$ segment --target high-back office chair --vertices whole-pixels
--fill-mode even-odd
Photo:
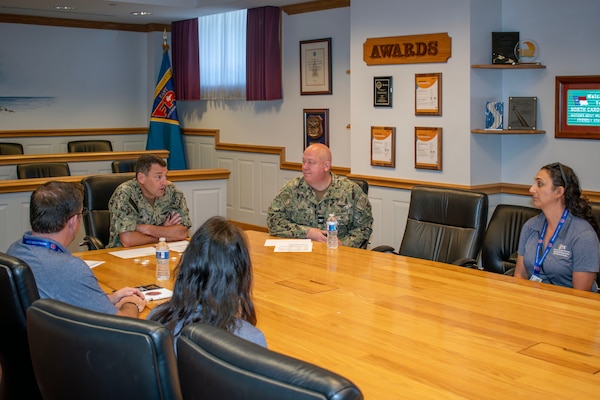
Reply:
[[[166,327],[158,322],[94,312],[52,299],[39,299],[27,310],[27,327],[32,362],[39,387],[45,400],[68,399],[104,400],[109,399],[182,399],[177,369],[177,364],[172,336]]]
[[[358,178],[348,178],[352,181],[356,183],[360,186],[364,193],[368,195],[369,187],[368,181],[364,179]]]
[[[540,209],[523,206],[504,204],[499,204],[495,209],[485,232],[481,250],[480,264],[482,269],[488,271],[503,274],[512,275],[516,266],[517,250],[522,227],[527,220],[541,213]],[[477,263],[475,259],[469,259],[460,265],[473,267],[477,267]]]
[[[41,162],[37,163],[17,164],[17,177],[20,179],[49,177],[70,176],[70,169],[68,163],[64,162]]]
[[[134,172],[135,170],[136,159],[131,159],[129,160],[116,160],[111,163],[111,168],[113,173],[117,173]]]
[[[177,342],[178,368],[182,391],[184,399],[229,400],[249,400],[253,399],[270,400],[305,400],[314,399],[357,400],[363,398],[360,389],[350,381],[335,373],[303,361],[277,353],[208,324],[196,323],[185,326]]]
[[[32,272],[28,265],[23,261],[0,252],[0,320],[2,324],[0,331],[0,363],[2,370],[2,377],[0,381],[0,399],[10,400],[17,399],[41,399],[31,362],[26,329],[26,311],[35,300],[39,299],[38,289]]]
[[[404,234],[399,250],[396,254],[447,263],[452,263],[465,258],[476,258],[480,250],[487,222],[488,202],[488,194],[466,190],[426,186],[416,186],[411,190],[411,195],[407,222]],[[392,246],[376,246],[373,251],[394,252]]]
[[[5,143],[0,143],[0,155],[17,155],[24,154],[24,152],[22,144],[18,143],[13,143],[3,142]]]
[[[108,242],[110,235],[110,214],[108,206],[110,198],[115,189],[122,183],[135,177],[135,173],[122,173],[118,174],[114,174],[94,175],[83,178],[81,182],[84,189],[84,197],[83,202],[88,211],[87,215],[83,215],[83,222],[86,235],[84,238],[83,244],[87,245],[89,250],[101,249],[105,247]]]
[[[76,152],[108,152],[112,151],[112,143],[108,140],[80,140],[76,141],[72,141],[68,142],[67,147],[69,153]]]

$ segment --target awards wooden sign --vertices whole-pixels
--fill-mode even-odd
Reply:
[[[363,59],[367,65],[401,64],[446,62],[451,56],[451,38],[446,33],[389,37],[377,38],[368,38],[363,45]]]

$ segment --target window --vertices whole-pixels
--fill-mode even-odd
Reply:
[[[247,10],[240,10],[231,12],[200,17],[198,20],[200,72],[200,98],[204,100],[221,99],[245,99],[246,93],[246,20]]]

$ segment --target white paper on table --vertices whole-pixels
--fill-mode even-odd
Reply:
[[[312,242],[308,243],[297,243],[279,244],[274,247],[274,252],[312,252]]]
[[[311,239],[267,239],[265,242],[264,246],[268,247],[270,246],[285,245],[289,244],[312,243]]]
[[[312,243],[311,239],[267,239],[265,242],[265,246],[274,246],[274,252],[312,252]]]
[[[109,254],[116,256],[120,258],[126,258],[126,259],[130,258],[143,257],[148,256],[155,255],[156,251],[155,247],[145,247],[141,248],[134,248],[125,250],[121,250],[110,252]]]
[[[157,249],[153,246],[151,247],[135,248],[110,252],[109,254],[116,256],[120,258],[132,258],[150,256],[155,255]],[[189,242],[186,240],[183,241],[169,242],[168,241],[169,249],[180,253],[184,251],[187,246]]]
[[[187,247],[189,243],[189,241],[185,240],[181,241],[173,242],[168,242],[169,249],[180,253],[184,252]]]
[[[84,262],[91,268],[89,269],[94,268],[104,263],[104,261],[100,261],[84,260]]]

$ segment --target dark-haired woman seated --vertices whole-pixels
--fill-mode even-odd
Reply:
[[[529,190],[532,195],[534,205],[543,211],[540,215],[529,220],[523,226],[519,242],[515,276],[521,278],[589,291],[597,291],[596,277],[600,266],[600,231],[588,200],[582,197],[578,178],[572,169],[564,164],[554,163],[542,167],[535,177],[534,182]]]
[[[263,333],[256,326],[256,313],[251,296],[252,278],[252,267],[245,236],[242,230],[222,217],[211,217],[193,235],[175,270],[176,279],[172,298],[167,302],[153,309],[147,318],[165,324],[177,340],[184,326],[196,322],[202,322],[221,328],[250,341],[266,347],[266,341]]]

